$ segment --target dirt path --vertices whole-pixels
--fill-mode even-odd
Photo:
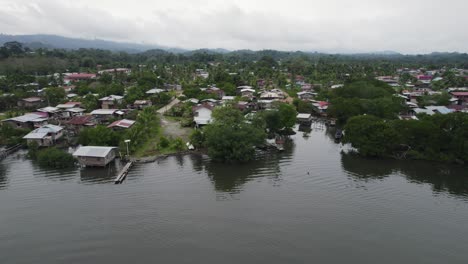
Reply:
[[[161,126],[163,129],[163,135],[166,137],[178,138],[182,138],[184,141],[188,141],[189,139],[190,134],[192,133],[192,129],[191,128],[181,127],[180,122],[176,120],[172,120],[172,119],[161,116]]]
[[[176,98],[177,99],[172,100],[170,103],[163,107],[156,111],[158,112],[158,113],[162,115],[171,109],[172,107],[180,102],[180,100]]]

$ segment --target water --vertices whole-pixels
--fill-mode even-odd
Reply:
[[[343,147],[333,142],[333,134],[315,128],[307,139],[299,132],[283,153],[258,154],[258,161],[243,165],[227,165],[212,163],[206,156],[194,155],[167,158],[156,163],[135,165],[122,185],[112,184],[119,165],[106,169],[45,170],[32,163],[20,151],[0,162],[0,263],[156,263],[468,263],[468,174],[466,168],[425,162],[404,162],[361,159],[352,155],[340,153]]]

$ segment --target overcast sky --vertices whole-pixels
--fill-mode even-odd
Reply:
[[[191,49],[202,48],[253,49],[266,49],[341,52],[364,52],[390,50],[406,53],[428,53],[434,51],[451,51],[468,52],[468,0],[326,0],[288,0],[284,1],[266,0],[109,0],[0,0],[0,33],[11,34],[35,34],[42,33],[84,38],[97,38],[109,40],[153,44]]]

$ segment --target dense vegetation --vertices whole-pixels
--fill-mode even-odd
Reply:
[[[258,126],[258,122],[245,122],[247,121],[239,110],[228,106],[226,107],[216,108],[213,113],[214,122],[204,128],[204,143],[211,158],[217,161],[229,162],[238,161],[243,162],[251,160],[254,158],[255,150],[255,146],[262,144],[266,138],[266,134],[263,127]]]
[[[75,160],[73,156],[69,153],[54,147],[42,149],[39,149],[37,143],[33,142],[28,145],[29,150],[28,155],[29,157],[38,162],[40,166],[51,168],[67,168],[75,166]]]
[[[397,120],[387,121],[370,115],[364,116],[357,116],[350,119],[345,127],[346,131],[345,140],[358,150],[361,155],[372,157],[381,157],[390,156],[400,158],[407,158],[433,160],[449,161],[468,162],[468,115],[461,113],[454,113],[445,115],[421,116],[421,120]]]

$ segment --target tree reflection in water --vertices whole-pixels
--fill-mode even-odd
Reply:
[[[445,192],[457,196],[468,197],[468,168],[452,164],[447,164],[434,162],[422,161],[397,160],[385,159],[365,159],[353,153],[343,153],[341,157],[342,168],[351,176],[356,179],[367,181],[375,179],[384,179],[393,174],[400,174],[405,177],[408,181],[421,184],[430,184],[434,192],[440,193]]]
[[[281,179],[281,164],[290,160],[294,149],[294,143],[288,139],[285,144],[285,150],[281,152],[273,151],[261,151],[257,152],[255,161],[244,163],[229,163],[231,164],[213,162],[205,155],[190,155],[192,162],[193,170],[200,172],[206,172],[216,191],[232,194],[240,193],[247,182],[251,181],[257,178],[266,178],[273,181],[276,185]]]

